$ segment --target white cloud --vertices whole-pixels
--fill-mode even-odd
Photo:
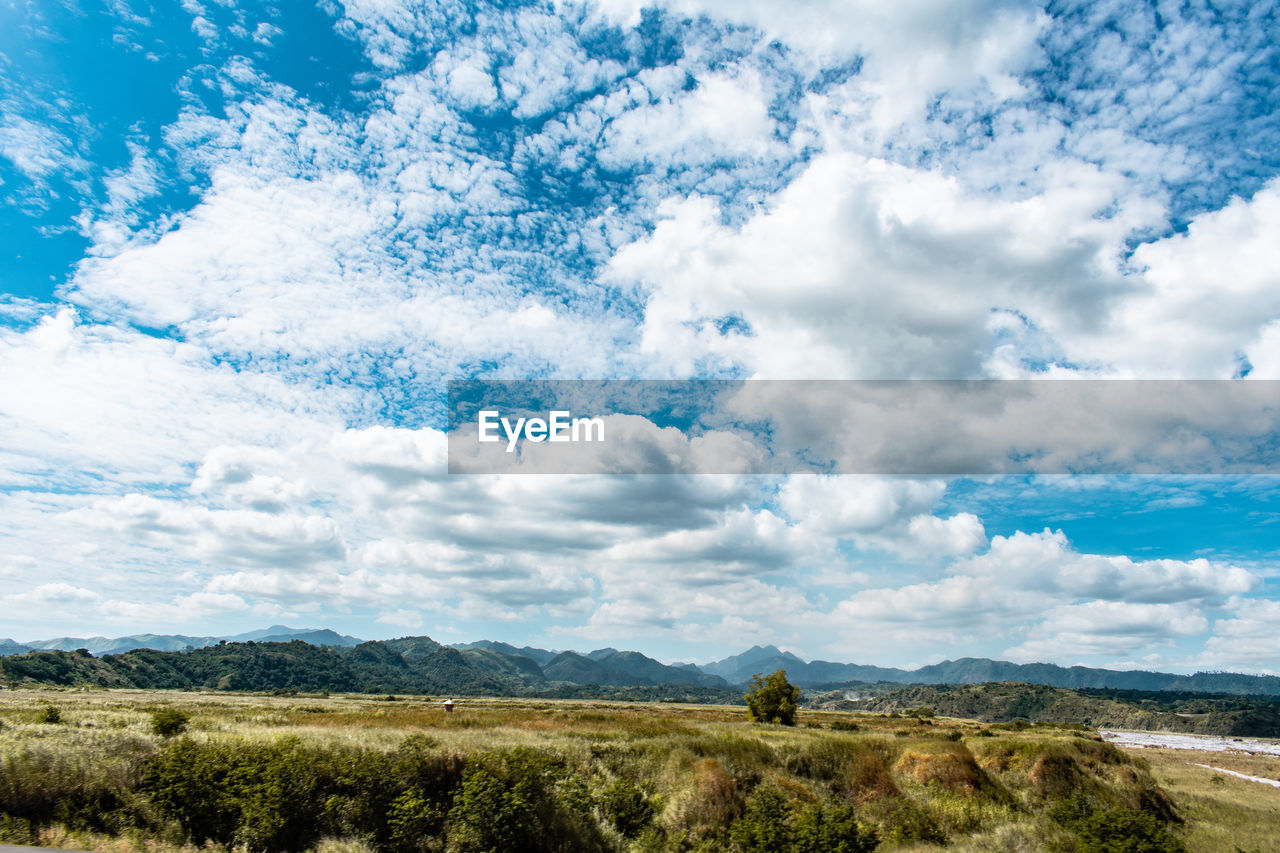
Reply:
[[[1231,602],[1229,618],[1220,619],[1214,623],[1212,634],[1205,643],[1203,651],[1189,661],[1192,665],[1214,669],[1243,667],[1253,671],[1280,674],[1276,661],[1280,653],[1280,636],[1275,628],[1280,622],[1280,601],[1242,598]]]
[[[939,378],[980,376],[993,342],[987,325],[993,311],[1015,308],[1053,335],[1096,324],[1101,307],[1130,288],[1117,268],[1117,241],[1151,213],[1140,206],[1100,217],[1117,199],[1120,183],[1092,169],[1068,169],[1053,189],[1020,202],[966,193],[958,183],[935,174],[852,155],[819,157],[762,212],[738,228],[721,225],[715,205],[704,198],[672,203],[653,234],[618,251],[609,268],[610,281],[641,283],[648,293],[641,347],[652,360],[677,375],[693,372],[700,359],[743,366],[759,378]],[[751,333],[723,332],[717,321],[729,315],[743,318]]]
[[[72,510],[63,517],[66,521],[148,540],[161,540],[169,547],[216,566],[241,565],[307,568],[345,557],[345,548],[334,520],[318,514],[282,513],[273,506],[270,511],[240,510],[212,510],[202,506],[180,504],[134,493],[119,499],[100,499],[89,508]]]
[[[620,166],[648,161],[678,165],[743,157],[766,158],[777,144],[774,140],[775,125],[768,115],[768,105],[760,76],[752,71],[739,71],[737,75],[711,74],[700,80],[692,91],[674,93],[651,105],[642,105],[622,113],[609,124],[602,143],[601,158],[607,165]]]
[[[893,4],[815,0],[779,4],[761,0],[664,0],[661,5],[675,14],[693,16],[706,15],[753,27],[803,53],[812,61],[829,62],[861,57],[865,61],[857,82],[858,98],[870,102],[870,123],[884,132],[923,108],[932,95],[945,91],[967,92],[978,87],[1004,99],[1024,91],[1016,76],[1037,58],[1036,38],[1048,19],[1033,3],[974,0],[941,3],[921,0]],[[635,25],[645,4],[634,0],[601,0],[595,7],[610,20]]]
[[[835,477],[799,476],[788,479],[779,490],[779,503],[790,516],[803,521],[823,534],[839,536],[877,532],[897,522],[903,522],[933,507],[946,491],[945,481],[845,476]]]
[[[101,596],[95,591],[63,582],[53,582],[40,585],[29,591],[11,594],[4,597],[5,605],[16,608],[21,607],[77,606],[82,604],[99,602]]]
[[[971,553],[988,544],[982,521],[972,513],[961,513],[945,518],[923,514],[913,518],[907,526],[912,550],[921,554],[939,554],[952,557]]]
[[[89,165],[76,151],[72,141],[51,127],[12,113],[6,108],[6,114],[0,122],[0,155],[7,159],[21,172],[31,179],[40,180],[57,173],[82,171]]]
[[[1113,659],[1135,652],[1172,645],[1176,639],[1204,634],[1209,629],[1209,621],[1201,611],[1187,604],[1138,604],[1115,601],[1095,601],[1073,605],[1061,605],[1050,610],[1045,620],[1031,628],[1032,637],[1017,646],[1005,650],[1003,654],[1013,661],[1050,661],[1077,662],[1091,657],[1104,656]]]
[[[1134,603],[1167,603],[1233,595],[1250,591],[1259,585],[1258,577],[1244,568],[1214,563],[1206,559],[1183,560],[1159,559],[1136,561],[1126,556],[1082,554],[1071,549],[1063,532],[1045,530],[1040,533],[1017,532],[1009,536],[995,536],[988,552],[957,563],[951,568],[954,573],[982,578],[1004,587],[1081,598],[1096,598]]]
[[[801,476],[785,479],[778,491],[779,506],[815,541],[847,539],[864,549],[879,549],[918,561],[935,564],[942,560],[971,554],[988,543],[981,519],[971,513],[960,513],[945,518],[932,514],[947,489],[945,480],[920,480],[863,476]]]
[[[209,448],[238,439],[261,444],[285,443],[330,430],[338,418],[334,409],[350,403],[350,393],[339,389],[321,397],[262,373],[243,373],[213,363],[205,351],[191,345],[109,326],[82,323],[72,309],[63,309],[25,332],[0,328],[0,415],[6,426],[5,451],[16,459],[9,471],[22,473],[28,482],[66,477],[76,479],[105,475],[121,481],[170,481],[187,476],[185,466]]]
[[[953,562],[942,580],[865,589],[838,603],[831,615],[836,623],[885,633],[906,652],[928,657],[941,645],[1019,637],[1023,641],[1002,652],[1015,660],[1079,661],[1091,657],[1103,665],[1129,653],[1169,646],[1176,640],[1205,634],[1209,627],[1206,607],[1257,587],[1259,578],[1245,569],[1198,560],[1132,560],[1128,557],[1078,553],[1071,548],[1061,531],[993,537],[987,552]]]
[[[1241,368],[1240,353],[1251,360],[1256,353],[1255,378],[1280,378],[1280,374],[1270,370],[1266,330],[1280,318],[1280,252],[1273,237],[1280,227],[1280,185],[1273,182],[1248,200],[1237,198],[1222,209],[1203,214],[1190,223],[1186,232],[1139,246],[1130,263],[1141,271],[1142,289],[1118,306],[1104,335],[1092,334],[1071,342],[1073,350],[1091,350],[1107,361],[1140,373],[1199,378],[1229,378]]]

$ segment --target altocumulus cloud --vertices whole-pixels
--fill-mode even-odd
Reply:
[[[1166,666],[1274,666],[1272,552],[1256,543],[1235,555],[1215,537],[1136,554],[1133,540],[1071,531],[1096,494],[1028,481],[1026,492],[1060,502],[1055,513],[1020,513],[971,498],[983,485],[865,477],[451,477],[444,472],[442,382],[456,376],[874,378],[1073,377],[1280,377],[1280,290],[1272,234],[1280,217],[1273,42],[1259,36],[1263,6],[1224,11],[1020,2],[796,3],[608,0],[535,4],[363,3],[269,17],[253,6],[190,3],[174,18],[115,5],[100,26],[162,81],[147,109],[119,127],[72,72],[38,79],[24,66],[5,81],[0,178],[15,189],[3,215],[32,235],[71,232],[80,246],[54,281],[0,300],[0,568],[7,604],[55,603],[57,616],[17,616],[9,631],[27,636],[98,621],[130,630],[287,617],[377,636],[400,624],[443,635],[623,642],[676,657],[731,653],[746,639],[780,642],[811,654],[919,664],[945,649],[1072,662],[1156,661]],[[1141,497],[1189,513],[1214,502],[1170,482]],[[302,74],[286,58],[301,37],[319,59]],[[37,10],[23,36],[46,47]]]

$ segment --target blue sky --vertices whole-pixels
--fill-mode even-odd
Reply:
[[[227,633],[271,623],[322,625],[370,638],[421,632],[446,641],[484,637],[559,647],[629,646],[669,659],[710,659],[769,641],[807,656],[909,666],[964,654],[1130,667],[1280,671],[1280,487],[1269,478],[1008,478],[989,481],[854,477],[732,478],[449,477],[443,470],[443,391],[448,378],[1280,378],[1280,120],[1280,47],[1275,3],[1036,3],[1001,0],[770,3],[693,0],[520,3],[186,3],[163,7],[115,2],[0,4],[0,635]]]

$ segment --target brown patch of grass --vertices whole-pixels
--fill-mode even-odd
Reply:
[[[714,758],[704,758],[694,763],[690,785],[670,811],[669,827],[691,839],[704,840],[723,835],[731,823],[743,814],[744,800],[735,781]]]
[[[1038,757],[1028,773],[1028,779],[1037,794],[1048,799],[1064,799],[1082,788],[1085,776],[1075,758],[1065,753],[1055,751],[1043,754]]]
[[[971,753],[966,749],[960,747],[956,749],[927,751],[909,748],[902,753],[894,767],[895,772],[921,785],[936,784],[954,794],[971,796],[991,787],[991,783],[979,766]]]

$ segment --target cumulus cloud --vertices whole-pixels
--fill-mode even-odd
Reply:
[[[702,357],[742,365],[759,378],[968,378],[980,375],[993,346],[987,323],[993,311],[1013,307],[1039,322],[1051,335],[1097,323],[1099,308],[1131,287],[1118,272],[1115,242],[1148,212],[1136,209],[1105,217],[1096,216],[1116,201],[1114,180],[1102,174],[1078,171],[1046,194],[1015,203],[971,194],[947,178],[881,161],[848,155],[818,157],[769,207],[739,228],[721,225],[714,203],[702,198],[673,203],[652,235],[621,249],[610,264],[610,277],[648,287],[642,348],[676,375],[691,371]],[[725,333],[717,319],[739,314],[750,334]]]
[[[980,635],[1025,639],[1001,652],[1012,659],[1106,663],[1126,660],[1127,653],[1169,647],[1175,640],[1207,633],[1210,610],[1261,584],[1257,575],[1247,569],[1203,560],[1133,560],[1128,557],[1078,553],[1060,531],[1047,531],[993,537],[986,552],[951,562],[942,580],[863,590],[840,602],[832,615],[853,625],[882,627],[922,654],[942,642],[970,642]]]
[[[1226,617],[1215,621],[1211,635],[1206,641],[1202,652],[1192,658],[1195,665],[1212,669],[1246,667],[1252,670],[1275,674],[1280,673],[1276,661],[1280,646],[1275,627],[1280,619],[1280,602],[1267,599],[1241,599],[1232,601]]]
[[[1204,634],[1210,625],[1203,612],[1188,604],[1138,604],[1114,601],[1094,601],[1081,604],[1059,606],[1050,611],[1046,619],[1032,628],[1033,637],[1003,652],[1012,661],[1038,661],[1051,660],[1076,661],[1103,656],[1120,657],[1136,651],[1171,646],[1176,639]]]
[[[1006,587],[1080,598],[1095,598],[1114,601],[1161,603],[1201,599],[1247,592],[1259,585],[1259,577],[1244,568],[1213,563],[1206,559],[1182,560],[1161,559],[1136,561],[1126,556],[1109,556],[1079,553],[1072,549],[1063,532],[1046,530],[1034,535],[1023,532],[993,538],[990,550],[953,566],[954,572],[988,580]]]
[[[261,444],[294,441],[318,430],[331,431],[347,393],[339,389],[324,398],[308,396],[304,390],[262,373],[241,373],[213,362],[205,349],[112,326],[83,322],[74,310],[65,307],[26,330],[0,329],[0,413],[7,425],[5,451],[20,460],[9,467],[10,477],[84,481],[107,475],[113,480],[155,482],[185,477],[185,466],[209,449],[238,437]]]

